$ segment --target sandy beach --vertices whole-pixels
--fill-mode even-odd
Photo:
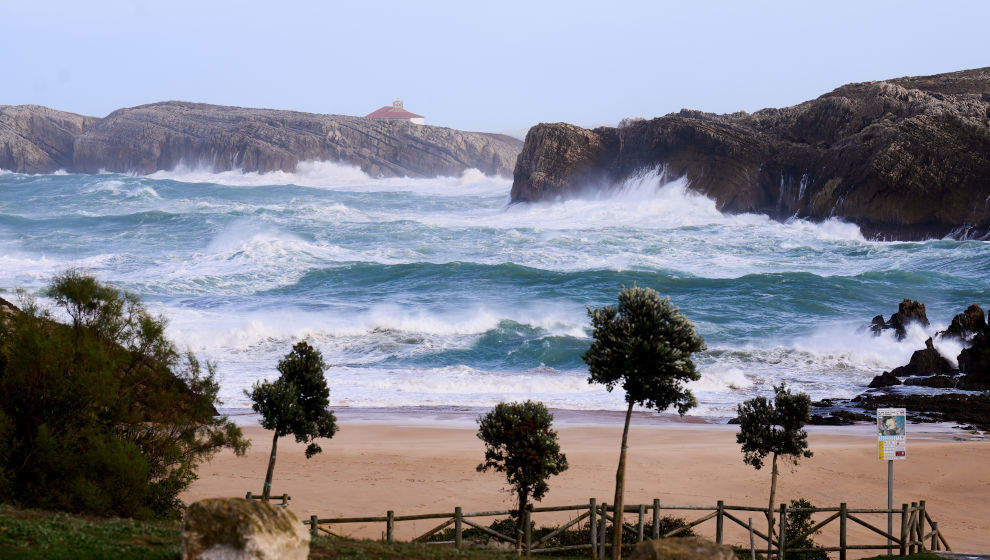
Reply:
[[[321,443],[325,452],[309,460],[291,437],[280,440],[273,491],[292,495],[291,508],[301,519],[316,514],[322,517],[383,515],[391,508],[397,515],[449,511],[460,505],[467,511],[506,509],[514,502],[499,475],[474,471],[482,455],[482,445],[467,422],[420,424],[398,422],[345,423],[334,440]],[[655,497],[668,504],[713,505],[720,499],[731,505],[764,506],[768,497],[770,470],[756,471],[743,463],[732,426],[704,424],[672,423],[631,428],[626,504],[650,503]],[[966,433],[912,425],[908,459],[895,464],[895,505],[925,499],[930,513],[955,551],[990,551],[990,442],[971,439]],[[874,430],[869,425],[837,428],[811,428],[810,443],[815,456],[802,462],[795,471],[783,466],[776,503],[802,497],[819,506],[883,507],[886,499],[886,465],[876,459]],[[542,505],[586,504],[590,497],[611,502],[621,425],[565,425],[559,429],[563,452],[567,453],[570,470],[550,481],[551,489]],[[245,457],[224,453],[199,469],[200,478],[183,497],[187,501],[219,496],[242,496],[248,491],[260,492],[270,449],[271,433],[253,425],[244,428],[254,444]],[[334,531],[358,537],[379,538],[384,524],[337,525]],[[432,526],[432,521],[398,523],[396,538],[410,538]],[[850,522],[850,544],[880,544],[880,538]],[[729,523],[726,534],[729,541],[742,542],[745,532]],[[817,540],[833,547],[838,538],[828,528]],[[543,513],[535,518],[538,525],[568,519]],[[715,533],[713,520],[701,525],[698,533],[710,537]],[[886,522],[880,514],[866,517],[881,528]],[[686,512],[686,517],[696,518],[702,515]],[[766,523],[754,517],[757,528]]]

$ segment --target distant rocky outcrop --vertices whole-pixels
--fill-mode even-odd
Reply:
[[[287,509],[272,507],[269,503],[238,498],[216,498],[198,501],[189,506],[184,517],[181,548],[181,560],[304,560],[309,557],[310,534],[294,514]]]
[[[516,202],[545,200],[574,195],[583,189],[607,189],[640,172],[662,166],[669,178],[686,177],[691,188],[714,199],[720,211],[765,213],[780,220],[794,216],[818,220],[837,216],[858,224],[866,235],[892,239],[916,239],[941,236],[984,237],[990,232],[990,67],[945,74],[846,85],[813,100],[792,107],[721,115],[687,110],[646,121],[626,120],[617,128],[603,127],[590,130],[563,123],[541,124],[530,129],[515,168],[511,197]]]
[[[102,170],[143,174],[172,169],[181,164],[219,171],[238,169],[245,171],[294,171],[301,161],[334,161],[356,166],[372,176],[407,177],[455,176],[472,167],[490,175],[510,176],[522,143],[509,136],[339,115],[327,115],[267,109],[254,109],[172,101],[118,110],[103,118],[85,117],[36,106],[0,106],[0,169],[35,173],[52,172],[60,169],[91,174]]]
[[[878,315],[873,318],[870,327],[871,331],[876,335],[880,334],[885,330],[893,330],[896,338],[901,341],[905,338],[907,326],[914,321],[922,326],[929,326],[929,322],[924,305],[914,300],[905,299],[898,305],[898,311],[892,314],[889,321],[885,321],[882,315]]]

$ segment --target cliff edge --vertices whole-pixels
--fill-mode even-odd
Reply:
[[[664,165],[669,178],[687,177],[691,188],[714,199],[722,211],[764,213],[781,220],[794,216],[816,220],[839,217],[860,225],[865,235],[888,239],[917,239],[946,236],[986,238],[990,232],[990,67],[951,73],[845,85],[820,97],[792,107],[722,115],[686,110],[650,120],[627,120],[618,128],[604,127],[590,130],[563,123],[540,124],[530,130],[515,168],[512,201],[536,201],[575,195],[583,189],[607,189],[642,171]]]
[[[424,177],[455,175],[474,167],[489,175],[510,176],[523,142],[507,136],[392,121],[381,121],[357,117],[234,107],[171,101],[118,110],[101,119],[65,113],[39,106],[0,106],[0,168],[18,172],[43,173],[62,169],[73,172],[94,173],[102,170],[143,174],[172,169],[181,164],[221,171],[236,169],[261,172],[294,170],[300,161],[334,161],[357,166],[370,175]]]

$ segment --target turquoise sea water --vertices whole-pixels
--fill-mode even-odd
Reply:
[[[510,182],[471,172],[455,179],[372,179],[355,169],[328,163],[311,163],[294,174],[213,173],[184,169],[140,177],[124,175],[28,175],[0,172],[0,288],[9,300],[18,286],[36,294],[53,273],[76,266],[141,295],[152,309],[168,317],[173,338],[219,364],[225,407],[247,408],[242,391],[259,378],[273,375],[275,364],[297,338],[306,338],[326,353],[334,405],[360,407],[483,407],[504,399],[535,398],[557,408],[585,410],[622,409],[621,397],[587,384],[581,354],[589,343],[585,306],[612,302],[621,285],[637,283],[667,294],[696,322],[710,349],[698,357],[703,376],[693,387],[702,405],[692,414],[727,416],[737,402],[784,380],[818,398],[854,396],[880,371],[903,364],[931,333],[970,303],[990,304],[990,243],[975,241],[877,242],[865,240],[855,226],[837,221],[777,223],[759,215],[722,215],[710,200],[687,192],[682,181],[661,185],[654,173],[632,180],[614,195],[553,203],[508,205]],[[860,327],[877,314],[889,315],[903,297],[923,301],[934,324],[928,332],[917,327],[904,342],[868,336]]]

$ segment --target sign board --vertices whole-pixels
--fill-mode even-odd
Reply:
[[[877,408],[878,460],[906,460],[906,409],[902,408]]]

